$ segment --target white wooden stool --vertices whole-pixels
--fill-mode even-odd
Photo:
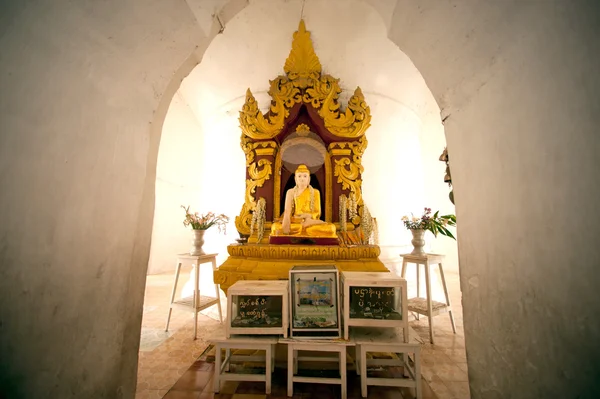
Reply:
[[[352,342],[341,340],[326,340],[285,338],[279,339],[279,343],[287,344],[288,348],[287,369],[287,397],[293,397],[293,383],[296,382],[310,383],[341,384],[341,399],[347,399],[347,377],[346,356],[347,346],[353,346]],[[339,365],[340,378],[330,378],[306,377],[295,375],[298,371],[298,362],[303,360],[318,361],[337,361]],[[298,357],[298,351],[323,352],[334,352],[338,355],[334,357]]]
[[[356,368],[361,380],[361,397],[367,397],[367,385],[384,386],[407,387],[415,388],[417,399],[422,399],[420,359],[420,344],[405,343],[402,328],[381,328],[355,327],[351,333],[351,340],[356,346]],[[371,378],[367,376],[367,365],[390,366],[403,366],[405,378]],[[402,355],[400,359],[367,359],[367,352],[389,352]],[[413,360],[409,359],[412,354]]]
[[[265,381],[266,388],[265,389],[266,394],[271,394],[271,380],[274,367],[275,346],[278,341],[278,337],[256,336],[251,337],[242,337],[222,338],[210,339],[215,345],[215,359],[214,392],[218,393],[220,390],[221,381]],[[229,372],[231,361],[247,361],[251,362],[264,361],[265,365],[265,374],[254,374],[232,373]],[[244,349],[265,350],[265,355],[231,355],[231,349]],[[222,362],[222,349],[226,350],[225,358]]]
[[[433,317],[444,312],[448,311],[452,327],[454,333],[456,333],[455,325],[449,297],[444,275],[442,263],[444,255],[434,254],[415,255],[409,254],[402,254],[403,262],[401,275],[404,279],[408,263],[414,263],[417,267],[416,281],[417,279],[417,297],[408,300],[408,310],[428,317],[430,338],[430,342],[434,344],[433,323]],[[431,289],[431,276],[430,265],[438,264],[442,284],[445,296],[446,303],[438,302],[432,300]],[[426,298],[421,298],[419,294],[420,290],[420,265],[424,265],[425,273]]]
[[[168,331],[172,310],[175,307],[182,308],[194,311],[194,341],[197,336],[197,324],[198,312],[216,304],[218,308],[220,322],[222,323],[222,313],[219,288],[215,283],[215,289],[216,297],[201,296],[199,287],[200,273],[200,264],[211,262],[213,271],[217,270],[216,261],[217,254],[209,254],[196,256],[187,254],[179,254],[177,260],[175,277],[170,304],[165,331]],[[175,301],[176,290],[182,265],[185,263],[190,263],[196,266],[193,295],[179,300]]]

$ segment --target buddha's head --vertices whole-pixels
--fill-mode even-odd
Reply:
[[[310,172],[306,165],[302,164],[300,165],[299,165],[295,172],[295,180],[297,187],[303,189],[307,187],[309,187],[308,186],[310,182]]]

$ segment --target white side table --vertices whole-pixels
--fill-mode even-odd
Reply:
[[[216,304],[218,308],[220,322],[222,323],[222,312],[220,298],[219,287],[215,283],[215,289],[216,297],[204,296],[200,294],[199,284],[200,274],[200,265],[211,261],[213,272],[217,269],[216,262],[216,258],[217,254],[209,254],[196,256],[187,254],[179,254],[177,257],[176,272],[165,331],[168,331],[172,310],[175,307],[194,311],[194,340],[197,336],[197,324],[198,312]],[[193,295],[179,300],[175,301],[176,289],[181,268],[184,263],[189,263],[196,266],[196,269]]]
[[[448,311],[452,327],[454,333],[456,333],[455,325],[449,297],[444,275],[442,263],[445,255],[435,254],[414,255],[412,254],[402,254],[403,262],[401,276],[405,277],[406,273],[407,263],[413,263],[416,265],[417,293],[417,297],[408,300],[408,310],[428,317],[430,338],[430,342],[434,344],[433,323],[432,318],[437,315]],[[438,302],[432,300],[431,291],[431,275],[430,266],[436,264],[439,266],[439,270],[442,284],[446,300],[446,303]],[[420,265],[424,265],[425,273],[426,298],[420,297]]]

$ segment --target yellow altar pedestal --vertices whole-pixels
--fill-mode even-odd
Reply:
[[[377,246],[370,245],[346,247],[338,246],[296,245],[242,244],[233,244],[228,246],[229,257],[214,273],[214,280],[226,294],[228,288],[239,280],[287,280],[290,268],[296,265],[318,265],[335,264],[340,271],[385,272],[389,271],[378,258],[381,249]]]

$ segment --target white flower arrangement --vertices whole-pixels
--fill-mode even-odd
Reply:
[[[417,230],[419,229],[431,231],[437,238],[437,233],[451,238],[456,239],[452,233],[448,230],[446,226],[456,226],[456,216],[452,214],[439,216],[439,211],[437,211],[431,216],[432,210],[430,208],[425,207],[421,217],[417,217],[411,214],[411,218],[404,216],[401,219],[406,228],[410,230]]]
[[[360,231],[360,235],[354,235],[358,241],[354,244],[369,245],[369,244],[378,245],[379,241],[378,236],[378,228],[376,219],[372,217],[367,207],[363,203],[360,213],[355,194],[352,193],[348,196],[342,194],[339,198],[339,209],[340,231],[346,234],[347,230],[348,217],[353,223],[356,223],[356,218],[359,217],[360,223],[360,228],[356,231]]]
[[[266,219],[266,200],[262,197],[257,200],[256,207],[252,215],[250,230],[250,235],[252,235],[256,227],[257,233],[257,241],[259,244],[264,235],[264,226]]]
[[[229,217],[223,214],[218,215],[212,212],[208,212],[207,214],[202,214],[202,215],[197,212],[193,213],[190,212],[190,206],[186,207],[181,205],[185,212],[185,218],[183,222],[185,227],[191,226],[193,230],[207,230],[211,227],[217,225],[219,232],[223,232],[226,233],[226,226],[229,221]]]
[[[348,201],[348,206],[347,206],[349,218],[352,221],[358,214],[358,210],[357,212],[358,205],[356,199],[356,194],[353,192],[349,194]]]
[[[366,205],[364,205],[362,214],[361,219],[361,227],[363,231],[364,235],[364,240],[363,244],[369,244],[371,240],[371,236],[374,231],[374,226],[373,219]]]
[[[348,200],[346,196],[343,193],[339,198],[339,213],[340,229],[343,233],[347,231],[347,221],[346,217],[347,211],[347,204]]]
[[[377,218],[373,218],[373,228],[374,226],[372,241],[373,241],[372,244],[375,245],[379,245],[378,222],[377,224]]]
[[[339,198],[339,210],[340,228],[343,232],[347,231],[347,220],[354,221],[358,214],[358,206],[355,193],[351,193],[346,197],[343,193]]]

